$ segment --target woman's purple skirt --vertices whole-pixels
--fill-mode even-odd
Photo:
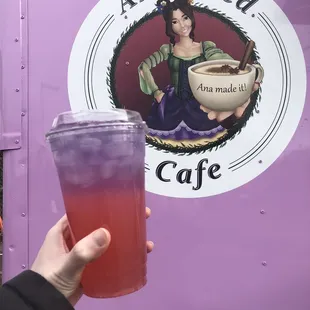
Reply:
[[[160,103],[159,103],[154,99],[150,113],[146,122],[149,128],[149,135],[163,139],[182,140],[194,140],[204,138],[211,139],[220,132],[226,130],[215,120],[210,120],[207,113],[206,113],[200,109],[200,105],[194,97],[189,94],[189,100],[183,100],[177,96],[172,86],[168,86],[164,91],[164,95]]]

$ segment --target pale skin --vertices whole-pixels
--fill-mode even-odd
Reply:
[[[31,268],[31,270],[39,274],[49,282],[60,292],[65,296],[74,307],[84,293],[80,283],[82,274],[84,269],[87,264],[97,259],[104,254],[110,245],[111,237],[110,232],[103,228],[100,228],[84,238],[73,246],[70,236],[67,216],[65,214],[47,234],[44,242]],[[147,254],[153,250],[155,244],[151,241],[147,241],[146,247]],[[151,210],[146,207],[146,218],[150,218]]]
[[[198,56],[201,52],[201,43],[195,42],[190,38],[190,34],[192,29],[192,22],[190,18],[186,15],[179,9],[174,11],[173,10],[172,23],[172,28],[174,33],[179,37],[179,41],[175,44],[174,49],[174,55],[178,57],[189,57],[187,58]],[[210,110],[205,107],[204,108],[201,104],[200,109],[207,113],[210,120],[216,120],[220,122],[224,120],[233,114],[238,118],[241,118],[245,110],[250,103],[250,99],[245,103],[236,109],[237,110],[231,111],[219,112]],[[161,91],[155,98],[158,103],[160,103],[164,95],[165,94]],[[259,89],[259,84],[254,84],[253,89],[253,93]],[[141,70],[140,72],[143,78],[143,73]]]

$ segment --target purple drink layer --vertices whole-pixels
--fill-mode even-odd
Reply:
[[[57,168],[61,185],[63,191],[77,191],[90,192],[95,190],[110,189],[126,190],[135,187],[140,189],[144,188],[144,167],[145,145],[145,133],[143,129],[117,125],[118,129],[103,130],[99,127],[93,128],[87,128],[87,130],[66,132],[65,134],[58,134],[54,139],[50,139],[51,146],[53,151],[55,163]]]

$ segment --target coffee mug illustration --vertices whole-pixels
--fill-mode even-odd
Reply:
[[[262,82],[264,75],[264,69],[259,65],[255,64],[251,65],[247,64],[243,71],[238,69],[239,63],[238,61],[230,60],[216,60],[214,61],[207,61],[191,66],[188,70],[189,83],[194,97],[203,106],[205,111],[210,111],[221,112],[232,111],[241,107],[250,99],[255,84],[259,84]]]

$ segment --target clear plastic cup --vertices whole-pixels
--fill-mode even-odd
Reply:
[[[56,118],[50,131],[46,136],[50,144],[58,174],[67,215],[74,243],[80,240],[95,230],[101,227],[108,229],[111,234],[111,243],[106,253],[100,258],[86,267],[82,277],[82,284],[85,295],[96,298],[107,298],[121,296],[138,290],[146,284],[146,228],[145,205],[145,181],[144,177],[145,161],[145,140],[146,126],[139,113],[126,110],[115,109],[107,111],[84,111],[76,113],[70,112],[62,113]]]

